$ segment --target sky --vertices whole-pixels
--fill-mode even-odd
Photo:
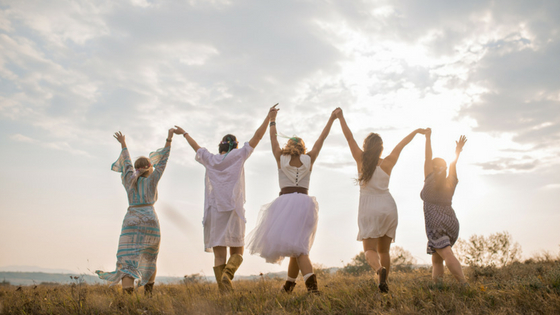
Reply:
[[[126,195],[118,174],[109,169],[121,151],[112,133],[123,131],[132,157],[146,155],[164,146],[168,128],[181,125],[198,143],[214,153],[223,134],[234,133],[242,143],[250,139],[272,105],[279,103],[278,131],[302,137],[311,149],[334,108],[341,107],[359,145],[370,132],[378,132],[384,140],[385,156],[413,129],[431,127],[434,155],[452,161],[456,141],[462,133],[469,139],[458,163],[459,184],[452,202],[461,226],[460,238],[506,231],[522,246],[524,258],[545,251],[558,253],[560,242],[560,75],[560,1],[530,1],[347,1],[343,0],[261,1],[192,0],[188,1],[2,0],[0,4],[0,185],[0,266],[37,266],[89,274],[98,269],[114,271],[121,224],[127,209]],[[159,185],[159,199],[156,205],[162,235],[157,274],[177,277],[197,273],[212,276],[213,255],[204,252],[202,227],[204,170],[183,138],[174,137],[168,166]],[[356,239],[359,190],[354,181],[358,173],[339,125],[336,121],[313,169],[309,194],[316,197],[320,207],[318,229],[310,257],[314,263],[328,267],[342,267],[363,249]],[[404,150],[391,175],[390,189],[400,211],[395,245],[410,251],[419,263],[429,263],[420,194],[423,184],[424,136],[418,135]],[[279,195],[277,172],[267,133],[245,165],[247,233],[254,228],[261,206],[272,201]],[[273,265],[247,252],[238,273],[246,275],[287,270],[287,261]]]

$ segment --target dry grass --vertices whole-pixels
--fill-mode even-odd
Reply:
[[[434,284],[431,280],[429,269],[420,269],[409,272],[396,272],[391,274],[389,294],[380,294],[370,274],[355,276],[344,274],[319,274],[319,285],[322,295],[308,295],[301,280],[292,295],[283,294],[278,291],[284,280],[278,279],[261,279],[257,281],[234,281],[236,292],[220,296],[215,283],[200,283],[165,285],[155,285],[153,298],[144,297],[142,288],[133,295],[122,295],[120,288],[101,285],[70,285],[26,287],[6,286],[0,288],[0,314],[283,314],[287,313],[302,314],[435,314],[443,313],[472,314],[490,313],[497,314],[560,314],[560,261],[545,260],[538,261],[534,260],[525,264],[517,263],[501,268],[465,268],[466,274],[471,284],[468,288],[459,287],[447,273],[444,283]]]

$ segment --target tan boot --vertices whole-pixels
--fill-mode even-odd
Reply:
[[[218,286],[220,292],[223,292],[225,289],[223,285],[221,280],[223,271],[226,266],[226,264],[222,264],[224,265],[221,265],[213,267],[214,272],[215,276]]]
[[[221,283],[223,284],[225,290],[229,291],[233,290],[231,279],[232,281],[235,273],[243,261],[243,257],[242,256],[238,254],[233,254],[229,259],[223,271],[221,279]]]

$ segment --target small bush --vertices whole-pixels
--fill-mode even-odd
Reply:
[[[487,266],[497,266],[502,267],[519,260],[521,256],[521,246],[516,242],[514,243],[510,234],[507,231],[491,234],[487,237],[480,235],[472,235],[468,241],[459,239],[455,245],[454,250],[459,261],[470,266],[482,267]]]

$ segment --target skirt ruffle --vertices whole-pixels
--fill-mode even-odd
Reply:
[[[257,225],[254,230],[250,232],[248,236],[247,249],[251,254],[257,254],[264,258],[268,263],[276,263],[280,264],[285,257],[297,257],[301,255],[308,255],[313,243],[317,227],[319,206],[315,198],[304,194],[294,193],[280,196],[271,203],[265,205],[261,208]]]

